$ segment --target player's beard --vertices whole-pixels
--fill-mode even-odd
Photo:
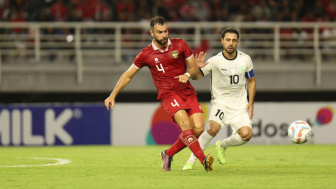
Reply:
[[[159,44],[163,46],[165,46],[167,44],[168,40],[168,38],[164,38],[160,40],[155,38],[155,41]],[[166,41],[165,42],[165,40],[166,40]]]
[[[236,50],[237,49],[232,47],[232,51],[229,51],[227,47],[225,50],[228,54],[233,54]]]

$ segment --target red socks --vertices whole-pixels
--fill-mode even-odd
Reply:
[[[189,129],[184,131],[180,135],[178,139],[166,152],[167,155],[171,157],[173,157],[173,155],[184,149],[187,145],[189,148],[200,161],[202,164],[203,162],[203,158],[205,158],[204,152],[202,150],[197,139],[194,134],[192,130],[193,129]]]
[[[182,134],[180,134],[176,142],[168,149],[167,148],[166,154],[171,157],[173,157],[173,155],[177,153],[186,147],[186,143],[185,145],[184,142],[181,140]]]

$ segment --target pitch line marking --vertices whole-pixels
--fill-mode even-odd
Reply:
[[[5,166],[0,166],[1,167],[24,167],[39,166],[48,166],[61,165],[68,164],[72,161],[68,159],[52,158],[48,158],[32,157],[25,157],[27,158],[40,160],[42,159],[53,160],[57,161],[56,163],[52,163],[39,165],[21,165]]]

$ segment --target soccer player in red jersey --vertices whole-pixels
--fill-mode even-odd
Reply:
[[[161,104],[164,109],[181,128],[182,132],[177,140],[169,149],[162,151],[160,155],[163,162],[162,167],[164,171],[170,171],[172,158],[176,154],[187,146],[195,155],[203,165],[206,171],[212,171],[213,156],[210,154],[205,156],[196,137],[203,133],[205,122],[203,112],[197,98],[196,93],[192,85],[190,84],[189,79],[198,74],[198,69],[195,58],[192,53],[191,49],[185,41],[181,39],[168,38],[168,28],[165,19],[161,17],[153,17],[150,22],[150,35],[154,38],[151,44],[145,48],[137,55],[129,69],[123,73],[110,95],[105,101],[106,110],[113,109],[115,103],[115,99],[119,92],[129,83],[132,78],[142,67],[147,66],[150,70],[154,83],[157,89],[158,95],[157,99],[161,100]],[[187,62],[189,69],[187,72]]]

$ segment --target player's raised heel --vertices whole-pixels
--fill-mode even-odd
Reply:
[[[211,171],[213,170],[212,165],[214,159],[212,155],[210,154],[209,154],[204,158],[203,163],[203,165],[206,171]]]
[[[160,154],[160,158],[161,158],[163,162],[162,167],[163,171],[171,171],[171,165],[172,157],[171,157],[166,154],[166,150],[162,151]]]
[[[221,164],[225,164],[226,160],[225,155],[225,149],[221,147],[220,146],[220,142],[222,141],[218,140],[215,145],[218,153],[217,155],[219,163]]]

